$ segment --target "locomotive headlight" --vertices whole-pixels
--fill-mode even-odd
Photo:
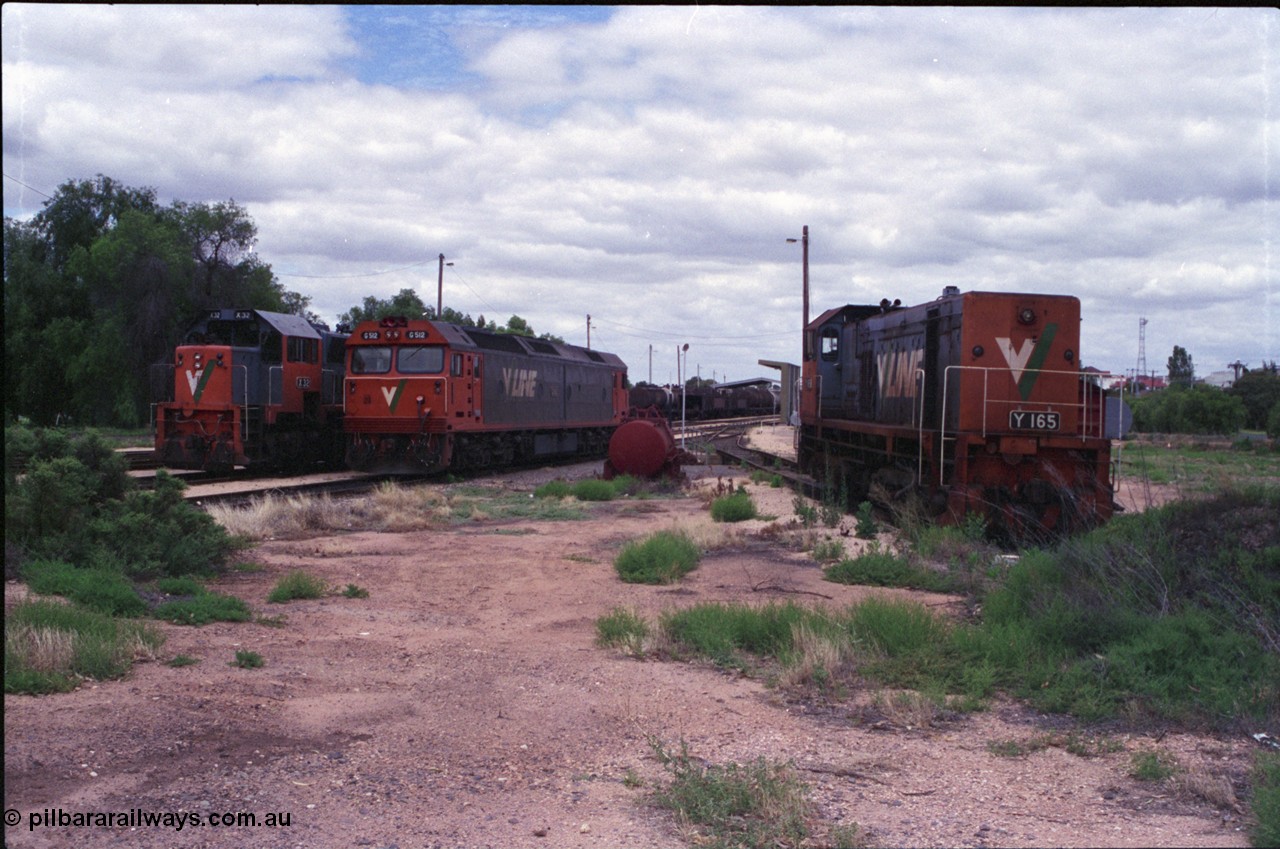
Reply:
[[[985,352],[983,346],[979,345],[975,345],[972,350],[972,355],[975,359],[982,357]]]
[[[1031,308],[1025,307],[1018,311],[1018,321],[1023,324],[1029,325],[1035,323],[1036,317],[1035,311]]]
[[[1068,348],[1064,353],[1064,359],[1068,362],[1073,362],[1075,358],[1074,350]]]

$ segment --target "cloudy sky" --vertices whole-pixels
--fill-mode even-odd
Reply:
[[[660,381],[674,379],[676,347],[689,343],[688,371],[731,380],[771,373],[757,359],[799,360],[801,245],[786,242],[810,227],[812,314],[846,303],[932,300],[944,288],[1073,294],[1083,301],[1082,362],[1120,372],[1137,364],[1139,319],[1146,317],[1146,364],[1160,374],[1175,344],[1187,348],[1201,377],[1238,361],[1280,360],[1280,280],[1276,258],[1280,148],[1280,14],[1264,8],[1101,9],[361,6],[3,5],[3,191],[5,216],[28,218],[62,182],[104,174],[131,186],[150,186],[166,202],[236,200],[259,226],[258,252],[288,288],[312,296],[312,309],[329,321],[368,295],[387,297],[409,286],[434,305],[440,252],[454,265],[444,271],[445,304],[501,323],[518,313],[535,327],[583,345],[590,313],[592,347],[620,354],[637,380]]]

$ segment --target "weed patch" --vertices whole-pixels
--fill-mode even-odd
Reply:
[[[711,504],[710,511],[712,519],[717,522],[739,522],[757,518],[757,509],[749,494],[744,490],[740,490],[717,498]]]
[[[655,804],[673,811],[690,830],[689,841],[700,846],[755,847],[798,846],[807,836],[811,807],[805,787],[790,766],[759,759],[749,764],[712,765],[692,756],[683,740],[678,753],[669,753],[659,741],[651,739],[650,743],[659,761],[669,773],[670,781],[652,794]]]
[[[23,570],[23,577],[32,592],[45,595],[59,595],[107,616],[137,617],[146,612],[146,604],[133,587],[132,583],[119,572],[101,568],[78,568],[65,562],[53,560],[39,560],[31,563]]]
[[[248,605],[240,599],[231,596],[207,591],[203,591],[192,597],[175,599],[158,604],[151,613],[154,618],[181,625],[200,626],[216,621],[237,622],[250,621],[252,615]]]
[[[672,583],[696,568],[700,555],[697,547],[687,535],[677,531],[660,531],[641,541],[626,543],[615,560],[615,568],[622,580],[629,583],[656,584]]]
[[[637,657],[643,655],[644,640],[649,635],[649,628],[644,619],[633,611],[621,608],[616,608],[596,621],[596,644],[600,646],[618,648],[626,653]]]
[[[120,620],[71,604],[47,601],[22,602],[7,612],[5,619],[5,692],[37,694],[70,691],[83,679],[105,680],[123,677],[137,658],[151,659],[163,641],[163,636],[148,625]]]
[[[324,581],[297,569],[287,574],[280,579],[269,593],[267,599],[268,603],[283,603],[294,600],[304,600],[322,598],[328,591],[328,586]]]
[[[918,565],[910,555],[899,555],[882,549],[878,543],[872,543],[867,551],[855,558],[844,560],[825,569],[824,576],[828,581],[841,584],[901,587],[939,592],[949,592],[954,590],[954,584],[948,575]]]

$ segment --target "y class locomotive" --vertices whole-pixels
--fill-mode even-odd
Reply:
[[[347,342],[347,366],[343,394],[348,467],[386,474],[427,473],[446,469],[499,467],[543,458],[603,456],[613,432],[627,414],[626,367],[617,356],[577,346],[415,318],[394,317],[357,324]]]
[[[894,493],[912,490],[922,493],[943,521],[959,522],[972,512],[1013,534],[1060,532],[1107,521],[1114,509],[1109,440],[1104,437],[1103,392],[1084,377],[1079,366],[1080,304],[1075,297],[1032,294],[964,293],[950,286],[938,300],[909,308],[885,301],[877,305],[848,305],[827,311],[809,324],[805,333],[800,408],[799,459],[804,472],[844,488],[850,500],[863,498],[874,483]]]
[[[345,334],[332,332],[299,316],[251,309],[217,309],[205,314],[175,349],[172,362],[154,367],[152,383],[156,396],[154,420],[155,451],[160,464],[174,469],[227,470],[236,465],[257,468],[293,469],[341,459],[341,385]]]

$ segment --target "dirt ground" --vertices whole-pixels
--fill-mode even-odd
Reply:
[[[868,846],[1246,846],[1245,820],[1232,794],[1248,772],[1251,740],[1177,734],[1151,736],[1114,729],[1082,729],[1112,741],[1116,750],[1085,758],[1054,745],[1021,757],[997,757],[988,743],[1027,740],[1076,728],[1061,717],[1040,716],[1012,703],[916,728],[909,718],[875,711],[888,695],[870,686],[843,705],[820,706],[788,699],[764,683],[696,664],[637,660],[594,645],[596,619],[618,606],[655,616],[668,608],[713,600],[846,605],[870,593],[915,597],[944,610],[955,601],[944,596],[827,584],[813,559],[757,537],[766,521],[712,527],[700,498],[594,504],[588,521],[487,521],[416,533],[359,533],[262,543],[251,556],[266,570],[224,578],[216,587],[248,601],[258,615],[286,614],[282,628],[259,623],[160,627],[168,638],[158,662],[139,664],[128,678],[47,697],[5,696],[6,847],[672,847],[697,845],[697,838],[648,799],[665,776],[649,742],[654,739],[715,764],[790,761],[811,791],[816,818],[812,845],[821,846],[830,827],[856,825]],[[676,587],[637,586],[620,583],[611,564],[623,542],[672,526],[729,539]],[[300,568],[340,588],[352,582],[370,591],[366,599],[339,596],[268,606],[264,598],[283,573]],[[1196,781],[1145,784],[1128,776],[1133,752],[1157,749],[1172,754]],[[202,825],[58,825],[57,820],[103,812],[200,815]],[[550,476],[591,476],[595,464],[504,477],[491,485],[527,492]],[[751,487],[761,511],[787,520],[794,512],[787,491]],[[245,670],[229,664],[238,648],[261,653],[265,667]],[[259,826],[213,827],[211,816],[253,813]],[[182,653],[201,660],[176,669],[162,662]],[[288,816],[288,826],[266,827],[270,815]],[[8,583],[6,605],[25,592]],[[55,825],[30,829],[33,813]]]

